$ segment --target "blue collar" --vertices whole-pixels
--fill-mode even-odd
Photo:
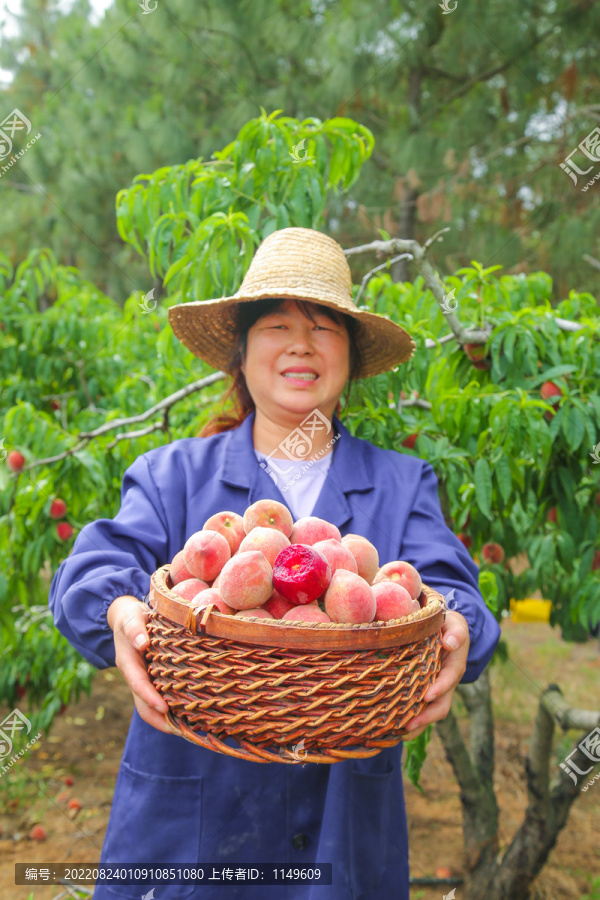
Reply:
[[[351,511],[346,495],[354,491],[366,491],[374,488],[373,476],[366,466],[364,450],[365,441],[353,437],[337,417],[333,415],[333,425],[338,438],[333,447],[333,457],[325,482],[312,514],[324,518],[340,527],[351,518]],[[220,474],[220,480],[230,485],[249,490],[248,505],[262,498],[278,499],[285,504],[285,500],[268,474],[261,468],[254,452],[253,429],[255,414],[253,410],[238,427],[226,433],[223,462]]]

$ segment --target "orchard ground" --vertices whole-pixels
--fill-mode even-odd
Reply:
[[[14,862],[97,863],[110,811],[113,789],[133,707],[132,696],[117,669],[99,671],[90,694],[57,718],[50,734],[39,741],[10,778],[5,774],[0,780],[0,896],[5,900],[47,900],[65,891],[64,885],[25,887],[14,886]],[[556,681],[571,704],[584,708],[594,708],[600,671],[600,644],[591,638],[586,644],[566,644],[545,624],[517,624],[506,618],[501,628],[513,660],[505,665],[495,663],[491,670],[496,724],[496,766],[495,785],[500,807],[500,833],[503,844],[509,842],[521,822],[527,799],[524,781],[525,756],[537,707],[538,689]],[[406,800],[409,828],[412,877],[434,876],[437,866],[447,866],[454,876],[462,876],[462,822],[458,788],[438,737],[434,733],[422,774],[423,796],[405,778]],[[600,828],[600,781],[575,801],[566,828],[561,832],[548,864],[535,882],[535,900],[570,900],[591,892],[591,873],[600,871],[600,850],[597,839]],[[438,900],[451,889],[412,887],[410,900]],[[556,737],[553,766],[555,773],[575,734]],[[49,837],[41,843],[27,838],[34,823],[43,823]],[[464,707],[458,697],[454,706],[465,737],[467,724]],[[80,800],[82,809],[68,811],[67,801],[74,796]],[[65,786],[64,779],[70,775],[73,785]]]

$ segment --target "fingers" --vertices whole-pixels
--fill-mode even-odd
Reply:
[[[461,614],[451,610],[447,615],[442,630],[442,661],[440,670],[433,684],[429,686],[423,697],[427,704],[424,710],[407,724],[406,730],[408,734],[407,741],[419,736],[428,725],[447,717],[450,709],[454,691],[465,673],[470,643],[468,624]]]
[[[150,680],[143,655],[144,650],[149,646],[149,639],[145,623],[146,619],[147,607],[134,598],[124,598],[114,624],[115,660],[116,664],[133,694],[137,710],[145,721],[162,730],[171,733],[163,718],[168,709],[167,704]]]
[[[447,692],[441,697],[433,702],[429,703],[422,712],[408,723],[406,730],[408,733],[408,740],[411,740],[418,736],[428,725],[445,718],[450,710],[453,692]]]
[[[164,714],[157,711],[142,700],[135,692],[133,695],[136,708],[140,717],[150,725],[159,730],[169,734],[173,734],[173,732],[167,723]]]

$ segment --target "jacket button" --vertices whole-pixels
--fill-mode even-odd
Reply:
[[[294,849],[298,850],[302,850],[306,848],[309,844],[310,840],[307,835],[302,833],[298,833],[293,837],[292,842]]]

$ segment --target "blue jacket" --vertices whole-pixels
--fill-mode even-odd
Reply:
[[[213,752],[147,725],[134,708],[116,786],[100,862],[245,865],[257,862],[291,864],[333,863],[333,886],[273,887],[276,900],[378,900],[382,897],[409,899],[408,840],[401,767],[402,743],[368,759],[326,764],[292,765],[248,762]],[[113,636],[105,614],[115,597],[127,594],[143,599],[148,592],[151,572],[168,563],[209,516],[224,509],[243,513],[247,506],[263,497],[286,501],[257,459],[252,445],[253,413],[236,429],[206,438],[180,439],[141,455],[124,473],[121,508],[114,519],[101,519],[84,527],[53,579],[49,599],[57,629],[98,669],[116,665]],[[414,563],[426,584],[446,594],[454,587],[454,607],[468,620],[471,644],[464,683],[476,680],[488,662],[498,642],[501,628],[485,606],[478,588],[478,566],[443,521],[434,471],[426,461],[357,439],[334,417],[336,434],[331,467],[312,513],[338,525],[342,535],[351,532],[366,536],[379,550],[380,564],[399,558]],[[160,886],[154,891],[161,900],[195,897],[264,900],[269,888],[239,884],[235,886]],[[93,900],[138,899],[151,888],[147,886],[97,886]]]

